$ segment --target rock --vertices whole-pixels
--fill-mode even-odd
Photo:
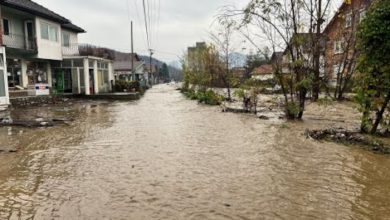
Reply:
[[[269,120],[270,118],[269,117],[264,115],[260,115],[259,118],[259,119],[264,120]]]
[[[48,122],[42,122],[41,121],[40,126],[44,127],[53,126]]]
[[[4,124],[5,125],[14,123],[12,122],[14,121],[10,118],[2,118],[4,119],[0,119],[0,124]]]

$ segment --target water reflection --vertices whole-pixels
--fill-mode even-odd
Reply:
[[[0,155],[1,161],[7,161],[8,165],[0,169],[0,219],[208,219],[386,219],[390,213],[390,175],[386,168],[390,166],[390,159],[385,156],[377,155],[361,150],[328,143],[317,143],[303,137],[304,123],[289,123],[288,129],[272,122],[256,120],[246,115],[222,114],[218,108],[202,106],[185,99],[171,87],[161,86],[153,89],[140,101],[132,103],[107,103],[87,104],[79,103],[77,108],[66,112],[76,119],[70,126],[24,131],[23,135],[10,135],[25,149],[14,155]]]

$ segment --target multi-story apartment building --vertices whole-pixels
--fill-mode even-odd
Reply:
[[[354,0],[352,1],[344,1],[324,31],[324,35],[326,36],[326,42],[325,57],[326,63],[325,67],[327,76],[331,84],[336,84],[339,79],[341,78],[340,75],[345,76],[351,74],[355,71],[355,67],[357,55],[356,44],[356,34],[360,21],[365,18],[366,12],[372,1],[370,0]]]

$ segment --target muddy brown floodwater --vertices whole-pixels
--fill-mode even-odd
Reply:
[[[50,110],[51,114],[72,115],[76,120],[68,126],[31,130],[0,128],[1,145],[9,144],[21,150],[13,154],[0,154],[0,219],[197,219],[390,219],[390,157],[376,154],[354,147],[348,147],[331,143],[321,143],[306,139],[303,133],[308,124],[323,123],[308,116],[309,121],[292,123],[256,120],[252,116],[229,113],[221,113],[219,107],[206,107],[185,99],[172,86],[157,86],[148,92],[141,101],[130,103],[119,102],[109,103],[79,103],[71,110],[64,108]],[[36,110],[37,115],[44,110]]]

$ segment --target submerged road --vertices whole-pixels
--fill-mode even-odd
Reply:
[[[23,147],[18,153],[0,155],[0,219],[177,219],[390,219],[390,158],[362,150],[329,143],[320,143],[308,140],[302,134],[304,123],[289,123],[285,125],[276,122],[257,120],[247,115],[221,113],[219,108],[203,106],[186,99],[172,87],[164,85],[150,89],[142,100],[131,103],[118,102],[82,105],[73,112],[77,120],[70,125],[51,128],[19,131],[0,128],[0,137]]]

